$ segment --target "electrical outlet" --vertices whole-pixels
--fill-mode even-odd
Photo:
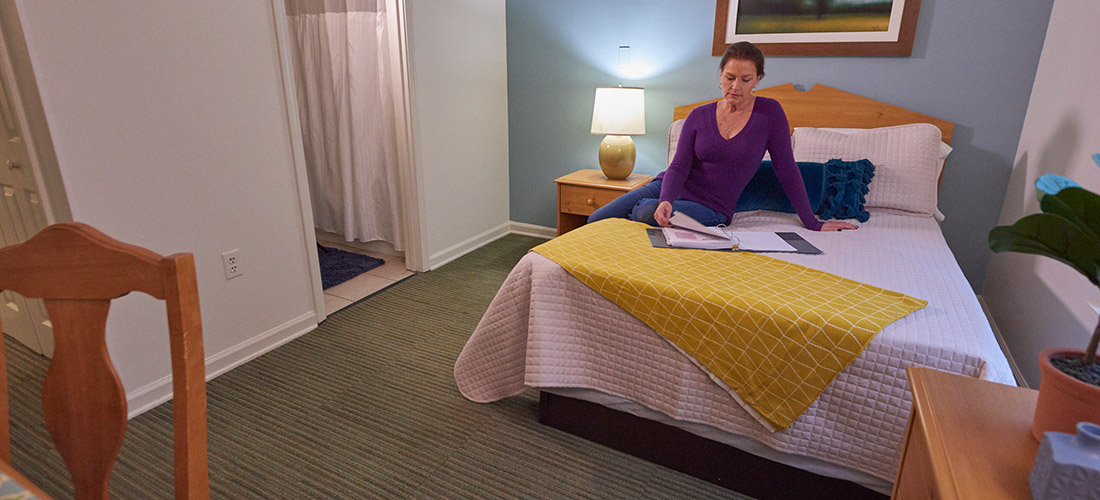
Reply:
[[[221,254],[223,261],[223,265],[226,279],[228,280],[243,275],[243,270],[242,268],[239,249],[235,249]]]

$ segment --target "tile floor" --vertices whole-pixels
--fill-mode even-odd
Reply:
[[[320,242],[327,247],[334,247],[346,251],[359,253],[383,259],[385,264],[340,284],[324,290],[324,297],[326,314],[330,315],[343,308],[392,284],[415,273],[405,268],[405,263],[402,257],[363,250],[352,246],[329,242]]]

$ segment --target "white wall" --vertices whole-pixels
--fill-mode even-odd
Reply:
[[[435,0],[430,2],[406,1],[414,150],[418,178],[421,231],[427,267],[434,268],[508,232],[509,223],[507,78],[504,0]]]
[[[48,2],[20,0],[18,6],[73,217],[119,239],[165,254],[188,251],[195,254],[209,373],[225,369],[315,326],[314,303],[288,120],[272,4],[266,0],[161,2],[122,0],[87,2]],[[136,294],[114,302],[108,324],[108,346],[130,397],[132,413],[171,393],[165,307],[147,296]],[[224,278],[220,253],[239,247],[244,275],[229,281]]]
[[[1033,183],[1038,176],[1048,173],[1065,175],[1094,191],[1100,191],[1100,168],[1091,159],[1091,155],[1100,151],[1100,94],[1097,90],[1097,76],[1100,72],[1100,59],[1086,55],[1086,48],[1100,47],[1100,5],[1094,0],[1057,0],[1054,4],[1010,182],[999,224],[1011,224],[1024,215],[1038,212]],[[1031,387],[1039,387],[1038,352],[1046,347],[1066,347],[1083,349],[1097,322],[1097,314],[1087,305],[1087,301],[1100,302],[1100,293],[1089,281],[1067,266],[1051,259],[1019,254],[994,254],[984,285],[984,297],[1013,356]]]

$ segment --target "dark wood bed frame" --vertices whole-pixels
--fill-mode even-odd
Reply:
[[[806,498],[818,500],[885,500],[890,497],[848,481],[826,477],[759,457],[725,444],[710,440],[684,430],[586,401],[540,391],[539,422],[551,427],[761,500],[784,500]]]
[[[826,477],[759,457],[733,447],[704,438],[684,430],[578,399],[542,392],[540,397],[539,421],[543,424],[652,462],[762,500],[783,500],[797,498],[852,500],[870,499],[881,500],[887,496],[848,481]],[[807,92],[798,91],[792,83],[758,90],[756,95],[774,98],[781,102],[791,127],[873,128],[914,123],[931,123],[940,128],[944,142],[950,144],[954,123],[818,84]],[[685,118],[695,107],[714,101],[705,101],[675,108],[673,120]]]

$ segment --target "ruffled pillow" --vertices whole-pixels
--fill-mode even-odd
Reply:
[[[849,161],[834,159],[825,163],[807,162],[797,162],[807,193],[811,209],[824,219],[843,219],[854,218],[861,222],[866,222],[870,215],[864,208],[869,183],[874,175],[874,167],[869,160]],[[795,214],[795,210],[774,172],[774,167],[770,161],[764,161],[737,200],[736,211],[769,210]]]
[[[864,159],[852,162],[848,162],[833,158],[824,164],[824,193],[820,207],[814,212],[824,219],[846,219],[853,218],[861,222],[866,222],[869,218],[870,214],[864,207],[870,183],[874,175],[874,165],[868,160]]]

